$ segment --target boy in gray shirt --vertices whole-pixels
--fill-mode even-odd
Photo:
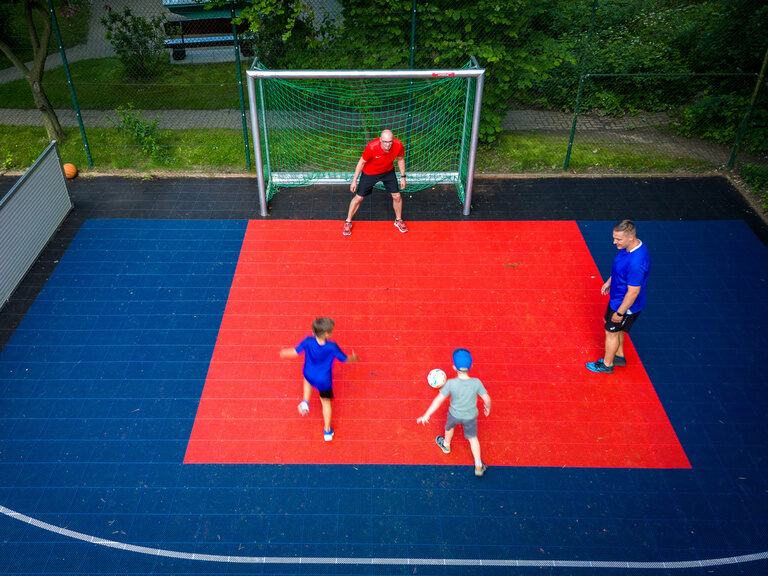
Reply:
[[[457,373],[457,377],[448,380],[441,388],[424,415],[417,419],[418,424],[426,424],[429,420],[430,416],[439,408],[446,398],[451,397],[450,405],[445,428],[444,436],[437,436],[435,441],[444,453],[448,454],[451,450],[450,445],[456,426],[462,424],[465,438],[469,441],[471,450],[475,463],[475,476],[483,476],[487,468],[482,462],[480,445],[477,435],[477,419],[479,414],[476,397],[480,396],[484,403],[484,415],[489,416],[492,400],[480,380],[469,376],[469,370],[472,364],[472,358],[470,352],[465,349],[455,349],[453,353],[453,367]]]

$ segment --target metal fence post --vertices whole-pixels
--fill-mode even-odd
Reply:
[[[236,18],[234,0],[230,3],[232,23],[232,29],[234,41],[234,47],[238,88],[240,101],[241,114],[243,133],[246,162],[246,167],[249,172],[251,167],[250,158],[249,141],[244,101],[244,94],[242,80],[242,76],[237,29],[234,19]]]
[[[589,30],[587,42],[582,60],[576,104],[574,110],[574,115],[563,169],[564,171],[568,169],[576,127],[582,92],[584,79],[586,78],[585,71],[588,55],[590,49],[596,11],[598,0],[593,0],[592,10]]]
[[[763,82],[765,75],[766,67],[768,63],[768,47],[766,51],[750,102],[743,120],[740,126],[729,161],[726,167],[729,171],[733,167],[741,140],[752,113],[760,87]]]
[[[48,7],[51,15],[53,27],[57,36],[61,57],[74,107],[84,146],[88,162],[90,169],[94,166],[89,146],[84,127],[76,95],[69,68],[57,19],[53,5],[51,0],[47,0]]]

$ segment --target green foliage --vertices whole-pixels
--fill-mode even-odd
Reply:
[[[8,152],[7,151],[5,159],[0,166],[0,170],[4,172],[14,168],[15,164],[14,157],[12,153]]]
[[[116,110],[120,120],[115,121],[111,119],[110,120],[120,134],[133,140],[140,145],[142,152],[147,156],[156,160],[166,163],[170,161],[170,159],[159,142],[160,136],[157,126],[159,118],[150,122],[142,118],[140,110],[135,110],[132,104],[128,103],[127,107],[119,106]]]
[[[125,6],[122,14],[110,9],[105,17],[100,19],[106,29],[105,38],[109,40],[115,52],[118,56],[128,77],[135,79],[146,79],[155,77],[158,73],[158,67],[166,58],[164,43],[165,33],[164,28],[165,16],[157,16],[149,20],[140,16],[134,16],[129,7]]]
[[[696,137],[719,143],[733,145],[748,108],[749,97],[732,94],[721,94],[719,95],[706,95],[686,106],[681,108],[675,128],[679,134],[690,137]],[[756,154],[765,154],[768,150],[768,107],[764,105],[768,98],[764,98],[762,105],[754,108],[743,136],[742,144],[750,151]]]
[[[740,175],[751,188],[753,193],[759,200],[764,211],[768,211],[768,168],[753,164],[745,164],[740,171]]]
[[[542,24],[557,4],[554,0],[534,2],[526,0],[513,0],[501,3],[496,0],[474,0],[460,3],[441,2],[421,4],[417,7],[417,19],[415,68],[451,68],[464,66],[469,56],[475,56],[479,64],[487,70],[480,133],[481,142],[492,143],[501,131],[501,122],[506,112],[511,94],[527,90],[537,82],[551,78],[554,70],[573,59],[569,53],[570,43],[560,43],[550,35]],[[348,50],[346,57],[334,58],[334,65],[343,68],[405,68],[409,65],[411,29],[411,3],[407,0],[350,0],[345,2],[343,15],[344,27],[330,49],[341,53],[343,47],[365,47],[354,52]]]

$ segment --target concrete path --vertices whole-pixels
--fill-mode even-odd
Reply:
[[[242,128],[241,110],[150,110],[142,112],[141,116],[148,121],[158,120],[159,129],[212,128]],[[0,124],[17,126],[36,125],[41,125],[41,116],[39,111],[35,109],[6,109],[0,108]],[[110,127],[115,126],[110,119],[116,120],[118,116],[114,111],[92,110],[81,110],[81,115],[85,127]],[[73,109],[57,109],[56,113],[60,123],[64,127],[74,127],[78,126],[76,115]]]

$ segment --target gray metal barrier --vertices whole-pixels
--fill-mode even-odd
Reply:
[[[61,223],[73,207],[67,188],[57,144],[53,141],[26,172],[0,200],[0,309],[8,301],[13,292],[34,263]]]

